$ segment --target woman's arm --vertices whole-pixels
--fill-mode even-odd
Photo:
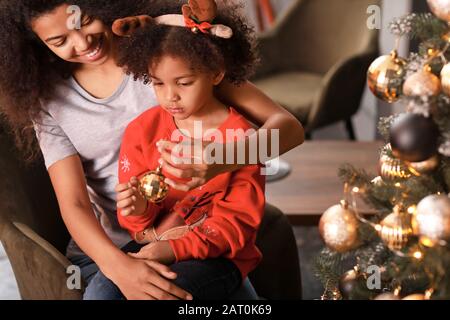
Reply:
[[[302,124],[290,113],[285,109],[274,102],[251,83],[247,82],[241,86],[237,86],[225,81],[220,85],[218,93],[221,101],[239,109],[240,112],[249,120],[260,126],[256,136],[249,138],[259,140],[261,132],[261,130],[270,130],[279,129],[279,151],[280,155],[285,153],[302,144],[306,138]],[[268,145],[266,150],[271,150],[270,145]]]
[[[237,108],[249,120],[261,126],[254,134],[242,140],[224,145],[224,156],[232,147],[235,157],[234,163],[192,164],[179,165],[184,162],[171,151],[175,148],[175,144],[167,141],[161,142],[159,146],[164,170],[174,176],[181,178],[193,178],[189,183],[181,184],[168,179],[166,181],[170,186],[178,190],[187,191],[197,188],[221,173],[235,171],[246,165],[255,163],[249,160],[256,159],[257,163],[263,163],[285,153],[302,144],[305,138],[303,126],[292,114],[274,102],[252,84],[248,82],[238,87],[224,81],[219,87],[218,94],[222,102]],[[245,150],[245,163],[237,161],[236,155],[240,154],[241,150]],[[275,142],[271,138],[274,130],[278,130],[278,136],[274,134]],[[279,148],[274,147],[273,143],[277,143]],[[266,150],[260,150],[261,145]],[[271,153],[273,147],[275,154]],[[192,153],[197,155],[197,150]]]
[[[86,182],[79,156],[71,156],[52,165],[49,169],[49,173],[58,201],[63,219],[71,235],[80,248],[97,264],[104,274],[114,282],[128,299],[150,299],[173,298],[178,297],[185,300],[189,293],[174,286],[168,279],[173,279],[177,276],[165,266],[154,262],[144,262],[131,258],[116,247],[106,234],[96,218],[91,205],[86,186]]]
[[[72,156],[58,162],[53,165],[49,168],[49,173],[57,198],[62,216],[70,234],[83,251],[97,263],[99,267],[107,265],[107,262],[116,259],[120,259],[123,255],[108,237],[99,223],[96,218],[87,192],[85,179],[80,161],[78,156]]]

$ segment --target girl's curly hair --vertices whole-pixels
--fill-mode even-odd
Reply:
[[[118,51],[118,64],[126,69],[127,73],[133,74],[135,78],[150,83],[149,67],[164,55],[179,57],[189,62],[191,68],[204,71],[216,71],[225,70],[225,79],[237,85],[249,79],[253,72],[258,61],[258,56],[256,52],[256,36],[253,28],[249,26],[242,14],[242,4],[235,1],[218,1],[218,14],[213,24],[223,24],[230,27],[233,31],[233,38],[225,39],[201,33],[193,33],[189,28],[160,25],[149,25],[136,31],[131,37],[121,39]],[[181,4],[172,11],[165,14],[181,14]]]
[[[51,52],[46,46],[33,32],[31,28],[31,23],[34,19],[52,11],[64,4],[79,6],[84,14],[101,20],[105,25],[111,26],[115,19],[133,15],[146,14],[154,15],[160,14],[163,7],[167,5],[167,1],[159,0],[13,0],[0,0],[0,97],[1,129],[7,129],[13,133],[17,148],[23,152],[27,160],[34,160],[40,153],[31,119],[38,119],[41,108],[41,103],[52,99],[55,87],[60,83],[62,79],[67,79],[73,72],[75,64],[64,61]]]

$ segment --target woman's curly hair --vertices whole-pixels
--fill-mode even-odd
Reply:
[[[33,32],[31,28],[31,22],[44,14],[51,12],[63,4],[78,5],[84,14],[101,20],[105,25],[111,26],[115,19],[133,15],[146,14],[154,15],[159,14],[168,1],[158,0],[0,0],[0,111],[1,115],[0,126],[12,132],[15,138],[16,145],[28,160],[33,160],[40,153],[31,119],[38,119],[41,108],[41,102],[49,101],[53,96],[55,87],[64,79],[70,77],[76,65],[62,60],[49,50],[46,46]]]
[[[149,67],[164,55],[179,57],[189,62],[192,69],[215,72],[225,69],[225,79],[234,84],[238,85],[248,80],[253,73],[258,61],[256,50],[256,36],[253,28],[249,26],[242,14],[242,4],[235,1],[218,1],[218,14],[213,23],[229,26],[233,31],[233,38],[225,39],[201,33],[194,33],[188,28],[163,25],[155,25],[151,24],[133,33],[131,37],[120,39],[118,53],[118,64],[126,69],[127,73],[133,74],[135,78],[150,83]],[[181,14],[181,4],[177,7],[173,7],[174,11],[165,14]]]

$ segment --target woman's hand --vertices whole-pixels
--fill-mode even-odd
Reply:
[[[146,211],[148,203],[138,190],[139,185],[139,181],[136,177],[132,177],[129,183],[117,185],[115,190],[117,194],[117,208],[121,210],[121,215],[125,217],[128,216],[136,216],[143,215]]]
[[[164,181],[174,189],[187,192],[203,185],[218,175],[238,169],[240,166],[236,164],[226,164],[225,157],[219,161],[205,161],[204,154],[205,148],[209,145],[205,144],[199,144],[193,143],[190,145],[191,151],[189,157],[180,153],[181,145],[171,142],[162,140],[157,143],[158,150],[161,154],[161,162],[163,170],[173,176],[182,179],[192,179],[185,183],[178,183],[168,178]],[[225,145],[217,143],[216,148],[220,148],[224,151],[221,153],[225,155]]]
[[[150,261],[156,261],[163,264],[168,265],[172,264],[177,260],[170,245],[168,241],[159,241],[155,242],[149,244],[145,246],[137,253],[129,253],[129,255],[135,258]]]
[[[129,300],[192,300],[192,295],[172,283],[171,280],[176,279],[177,275],[166,266],[156,261],[151,261],[133,258],[125,255],[124,257],[115,262],[113,267],[109,270],[102,270],[106,276],[114,282],[119,288],[124,296]]]

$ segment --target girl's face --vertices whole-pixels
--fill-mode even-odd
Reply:
[[[215,74],[208,72],[193,71],[189,63],[181,58],[169,56],[164,56],[151,66],[149,70],[154,88],[159,102],[161,106],[178,120],[184,120],[190,117],[197,118],[201,118],[207,111],[205,107],[213,101],[214,97],[214,86],[218,85],[223,79],[224,73],[222,72]]]
[[[100,20],[95,20],[81,14],[77,28],[76,23],[77,16],[70,10],[68,5],[61,5],[51,12],[34,19],[31,24],[33,30],[36,34],[48,47],[53,52],[62,59],[69,62],[91,65],[101,65],[112,57],[112,46],[113,36],[111,30],[104,25]]]

